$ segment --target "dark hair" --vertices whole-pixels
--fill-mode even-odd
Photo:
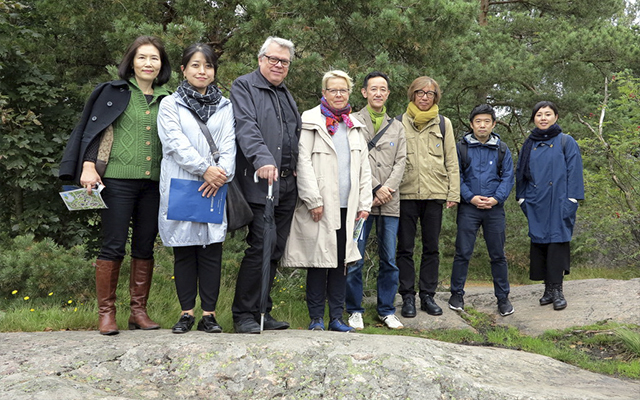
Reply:
[[[487,114],[491,115],[492,119],[492,121],[496,121],[496,117],[495,112],[492,106],[488,104],[481,104],[474,107],[469,116],[469,121],[472,122],[475,116],[481,114]]]
[[[163,44],[160,39],[153,36],[140,36],[133,41],[126,51],[121,62],[118,67],[118,75],[121,79],[128,80],[134,76],[133,64],[133,60],[139,47],[146,45],[152,45],[157,48],[160,54],[161,68],[156,80],[156,84],[160,86],[168,82],[171,76],[171,70],[169,58],[166,52]]]
[[[547,107],[551,108],[556,116],[559,116],[559,112],[557,107],[553,102],[549,101],[539,101],[533,108],[529,123],[533,123],[534,121],[535,116],[540,109],[546,107]]]
[[[364,79],[363,82],[363,88],[367,88],[368,86],[368,81],[373,78],[378,77],[382,77],[387,82],[387,86],[391,86],[390,85],[389,77],[385,74],[381,72],[377,71],[373,71],[369,73],[368,73]]]
[[[185,49],[182,55],[181,64],[182,67],[186,67],[190,60],[196,53],[201,52],[204,56],[206,62],[212,65],[216,74],[217,74],[218,63],[218,59],[213,49],[210,45],[202,43],[196,43],[191,45]]]

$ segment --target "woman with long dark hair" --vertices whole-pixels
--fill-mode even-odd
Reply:
[[[157,329],[161,327],[149,318],[146,307],[150,289],[154,264],[153,249],[158,230],[159,185],[161,150],[156,121],[160,99],[169,94],[163,86],[169,79],[172,71],[162,41],[152,36],[139,36],[128,48],[118,68],[119,80],[103,83],[96,87],[86,104],[80,121],[72,133],[60,166],[59,178],[77,181],[89,192],[99,184],[104,185],[102,196],[108,208],[101,211],[102,235],[102,247],[95,263],[97,295],[100,333],[106,335],[118,334],[115,304],[117,283],[131,226],[131,243],[130,308],[129,329]]]
[[[541,305],[553,304],[554,310],[566,309],[567,303],[563,293],[563,279],[570,271],[570,243],[575,223],[579,200],[584,199],[584,189],[582,160],[578,144],[571,136],[564,134],[557,122],[559,115],[557,106],[549,101],[541,101],[534,106],[530,120],[536,126],[524,143],[520,153],[516,174],[516,198],[528,220],[530,244],[530,280],[544,280],[545,290],[539,301]]]

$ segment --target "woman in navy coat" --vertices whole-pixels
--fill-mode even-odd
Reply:
[[[545,280],[545,290],[540,302],[541,306],[553,303],[554,310],[564,309],[567,305],[562,288],[563,277],[570,272],[570,242],[575,224],[578,201],[584,199],[584,190],[582,160],[577,142],[570,136],[562,133],[561,127],[557,123],[559,116],[557,106],[549,101],[541,101],[534,106],[530,121],[536,125],[523,145],[517,167],[516,198],[528,220],[530,244],[530,280]]]

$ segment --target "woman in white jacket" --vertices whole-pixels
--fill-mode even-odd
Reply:
[[[308,267],[306,295],[311,324],[309,330],[325,330],[324,320],[325,302],[329,304],[330,330],[346,332],[354,331],[342,320],[346,287],[346,265],[353,263],[361,258],[353,233],[358,220],[367,218],[372,205],[371,176],[366,142],[363,135],[364,124],[349,116],[351,109],[348,100],[353,84],[351,79],[345,72],[336,70],[325,74],[322,81],[323,95],[320,105],[302,114],[302,128],[299,144],[299,157],[296,171],[299,199],[294,213],[292,226],[282,262],[282,267]]]
[[[167,218],[171,178],[203,181],[200,190],[203,195],[209,197],[215,195],[220,187],[231,180],[235,167],[235,124],[231,102],[222,96],[214,81],[217,65],[217,60],[212,48],[204,44],[193,44],[184,51],[181,66],[185,79],[173,95],[165,98],[160,105],[158,120],[158,132],[163,146],[163,157],[161,166],[159,229],[163,244],[174,248],[174,272],[176,288],[182,311],[180,319],[171,330],[175,333],[185,333],[192,329],[195,319],[194,314],[195,300],[199,290],[203,312],[197,329],[211,333],[223,332],[214,315],[219,292],[222,257],[222,246],[226,233],[226,219],[220,224],[171,220]],[[215,161],[206,138],[196,118],[205,123],[219,151],[219,160]]]

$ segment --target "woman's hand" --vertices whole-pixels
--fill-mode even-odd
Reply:
[[[87,193],[90,195],[92,192],[92,188],[98,184],[102,184],[101,178],[97,172],[95,168],[95,162],[85,161],[83,165],[82,171],[80,179],[80,183],[82,187],[87,189]]]
[[[369,214],[369,212],[365,211],[359,211],[356,220],[357,221],[361,219],[367,220],[366,219],[368,218]]]
[[[226,183],[227,179],[228,179],[225,171],[221,167],[215,166],[208,167],[203,176],[205,181],[198,190],[202,192],[202,197],[208,197],[215,196],[219,188]]]
[[[319,206],[310,210],[311,215],[314,222],[318,222],[322,219],[323,215],[323,206]]]

